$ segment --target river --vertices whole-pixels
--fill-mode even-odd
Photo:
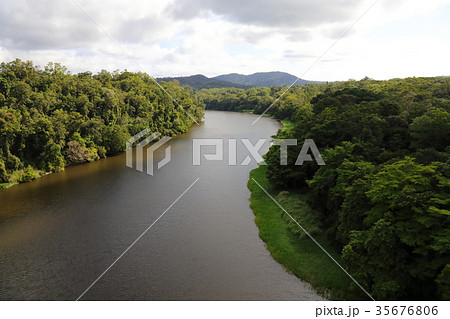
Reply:
[[[316,300],[321,298],[296,277],[288,273],[270,255],[259,236],[249,204],[250,193],[246,187],[249,171],[258,166],[239,139],[248,138],[254,145],[260,137],[268,139],[281,127],[276,120],[262,118],[254,125],[255,115],[229,112],[207,111],[203,124],[193,126],[188,133],[170,140],[166,145],[171,147],[171,161],[151,176],[125,165],[125,153],[88,164],[69,167],[62,172],[47,175],[32,182],[18,185],[0,191],[0,300],[75,300],[166,210],[165,214],[82,296],[81,300]],[[193,138],[219,138],[224,140],[224,161],[201,160],[201,165],[193,167]],[[228,165],[229,140],[237,138],[237,165]],[[155,162],[161,161],[165,154],[163,148],[154,154]],[[253,160],[246,166],[239,165],[248,154]],[[202,147],[202,153],[213,153],[213,146]],[[260,150],[261,155],[268,150],[269,144],[268,140]],[[174,201],[193,184],[191,188],[168,210]]]

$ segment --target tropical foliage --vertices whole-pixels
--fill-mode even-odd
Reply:
[[[259,114],[268,109],[267,114],[294,123],[290,131],[280,131],[277,137],[297,139],[299,146],[288,146],[288,165],[280,165],[280,146],[273,145],[266,157],[267,167],[266,174],[273,187],[294,189],[305,194],[309,205],[313,208],[328,239],[340,251],[347,268],[362,285],[377,299],[449,299],[450,270],[450,78],[414,78],[377,81],[366,78],[360,81],[351,81],[293,87],[277,100],[286,88],[218,89],[203,90],[199,93],[205,101],[207,108],[233,111],[250,110]],[[314,160],[297,167],[295,163],[304,139],[313,139],[326,162],[326,166],[319,166]]]
[[[160,89],[148,75],[124,71],[111,73],[103,71],[95,75],[87,72],[72,75],[62,65],[50,63],[42,69],[34,66],[32,62],[25,62],[18,59],[9,63],[0,63],[0,183],[5,183],[17,176],[15,181],[22,182],[35,178],[36,171],[47,172],[61,171],[67,165],[93,161],[125,149],[125,141],[131,136],[146,128],[171,136],[186,132],[193,122],[188,113],[199,122],[204,115],[204,103],[188,89],[178,86],[174,83],[161,83],[162,87],[180,104],[178,105],[165,93]]]

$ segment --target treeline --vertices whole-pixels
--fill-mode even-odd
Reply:
[[[280,146],[272,146],[266,157],[268,180],[280,190],[290,188],[306,194],[310,205],[318,214],[322,230],[341,253],[347,269],[374,298],[391,300],[406,299],[450,299],[450,78],[410,78],[385,81],[364,80],[295,87],[267,112],[278,119],[286,119],[294,123],[293,129],[279,133],[278,138],[298,139],[299,146],[288,146],[288,166],[280,165]],[[236,111],[248,108],[259,114],[270,105],[285,88],[263,88],[247,90],[216,89],[200,91],[209,108]],[[301,166],[294,165],[305,139],[313,139],[327,164],[323,167],[314,162],[306,162]],[[289,211],[293,216],[302,219],[301,211]]]
[[[160,89],[148,75],[141,73],[103,71],[94,75],[90,72],[70,74],[64,66],[50,63],[42,69],[34,65],[29,61],[25,62],[18,59],[12,62],[0,64],[0,183],[28,181],[36,177],[38,173],[59,171],[68,165],[92,161],[124,150],[126,139],[146,128],[171,136],[186,132],[193,122],[184,110],[199,122],[204,115],[204,103],[188,89],[177,86],[173,83],[160,83],[182,107],[184,111],[172,101],[170,97]]]
[[[319,167],[315,162],[307,162],[301,166],[296,166],[295,161],[300,151],[300,147],[290,147],[287,166],[279,166],[279,147],[273,147],[267,155],[268,177],[273,184],[279,187],[296,187],[307,193],[310,205],[318,212],[323,228],[327,230],[329,239],[338,246],[350,272],[376,299],[450,299],[450,80],[439,78],[414,78],[379,82],[370,80],[346,83],[343,89],[328,89],[311,100],[311,107],[300,108],[293,118],[295,126],[285,138],[294,138],[298,140],[313,139],[327,164]]]
[[[282,94],[286,88],[284,87],[258,87],[249,89],[229,88],[217,88],[200,90],[197,94],[204,100],[207,109],[212,110],[233,111],[237,112],[250,111],[256,114],[261,114],[272,105],[276,98]],[[289,119],[298,111],[299,107],[307,107],[312,97],[323,91],[323,85],[314,84],[309,84],[304,86],[294,86],[282,96],[284,97],[271,107],[268,113],[279,119]]]

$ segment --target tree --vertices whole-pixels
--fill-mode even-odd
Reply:
[[[430,108],[425,114],[414,119],[410,127],[412,138],[411,144],[413,148],[418,149],[432,147],[439,151],[443,151],[446,147],[450,145],[450,113],[449,113],[443,109],[437,108]]]
[[[356,275],[370,288],[375,297],[383,299],[413,298],[425,299],[437,297],[436,279],[450,259],[450,210],[450,179],[440,173],[436,164],[426,165],[416,164],[412,158],[407,157],[400,161],[387,165],[371,179],[371,188],[366,193],[373,207],[367,211],[364,223],[367,229],[351,232],[349,244],[343,249],[343,255]]]
[[[67,148],[66,155],[67,159],[70,164],[75,164],[84,163],[88,161],[88,154],[86,150],[79,142],[75,141],[71,141],[67,143]]]
[[[442,300],[450,300],[450,263],[449,262],[444,268],[438,277],[436,281],[438,286],[438,290]]]
[[[96,75],[86,72],[75,75],[71,75],[67,68],[57,63],[50,63],[42,70],[29,61],[25,62],[18,59],[11,62],[0,64],[0,159],[4,164],[6,171],[11,175],[22,168],[24,164],[47,171],[61,171],[65,165],[93,161],[110,153],[116,153],[125,149],[125,142],[131,132],[135,134],[146,128],[171,136],[187,131],[194,121],[185,112],[189,113],[196,121],[200,121],[203,116],[204,103],[190,89],[178,86],[173,83],[161,84],[182,107],[177,106],[147,74],[116,71],[112,73],[103,71]]]
[[[103,138],[105,147],[108,154],[111,154],[119,152],[124,151],[126,147],[126,141],[130,136],[125,130],[120,127],[116,125],[112,125],[104,128],[103,133]]]
[[[29,164],[24,170],[20,172],[18,179],[18,182],[21,183],[29,182],[37,178],[39,176]]]
[[[371,208],[370,201],[366,194],[370,187],[370,180],[375,171],[375,165],[369,162],[361,161],[352,161],[346,158],[336,170],[337,174],[336,186],[330,190],[329,196],[338,202],[339,208],[338,210],[336,240],[342,245],[348,244],[352,231],[365,229],[364,220],[367,211]]]
[[[9,178],[8,177],[8,173],[7,173],[4,161],[0,159],[0,183],[4,183],[8,182]]]
[[[64,170],[65,164],[65,160],[62,154],[60,145],[56,144],[53,140],[49,140],[47,144],[45,145],[43,154],[41,154],[43,161],[42,166],[45,171],[54,172]]]

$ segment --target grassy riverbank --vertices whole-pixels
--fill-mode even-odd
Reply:
[[[12,186],[18,183],[9,182],[7,183],[0,183],[0,189],[4,189]]]
[[[264,192],[253,180],[254,179],[275,198],[286,211],[294,218],[342,265],[339,255],[327,241],[324,234],[321,230],[316,215],[306,203],[304,195],[286,191],[281,192],[273,190],[265,176],[266,166],[262,166],[251,171],[248,187],[251,192],[251,207],[255,215],[255,221],[259,229],[259,235],[266,245],[272,256],[288,270],[299,278],[309,283],[320,294],[327,298],[336,300],[349,299],[365,299],[355,287],[350,278],[307,236],[303,232]]]
[[[18,184],[23,183],[30,182],[36,179],[51,173],[52,172],[47,172],[40,170],[34,169],[30,166],[26,167],[26,168],[18,170],[12,172],[9,177],[8,182],[0,183],[0,189],[5,189]]]

